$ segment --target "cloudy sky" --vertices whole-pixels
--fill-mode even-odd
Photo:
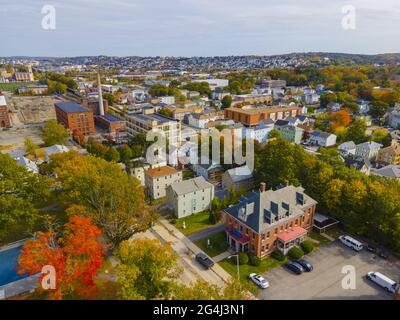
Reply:
[[[377,53],[400,52],[400,0],[202,0],[8,0],[0,0],[0,30],[1,37],[0,56],[20,55],[41,56],[113,55],[122,56],[129,55],[152,56],[202,56],[256,54],[265,55],[295,52],[314,51],[360,53]],[[46,5],[53,5],[56,11],[56,30],[46,30],[42,29],[42,8]],[[347,5],[352,5],[356,11],[356,29],[346,30],[342,26],[342,20],[345,15],[341,9]]]

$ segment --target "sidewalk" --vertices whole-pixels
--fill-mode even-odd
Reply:
[[[193,242],[184,235],[174,226],[169,223],[164,217],[160,217],[159,222],[174,236],[178,239],[182,241],[189,250],[195,255],[200,252],[202,252],[202,250],[196,246]],[[211,271],[212,271],[224,282],[225,282],[229,281],[230,277],[231,277],[228,272],[227,272],[221,267],[217,264],[216,264],[212,267]]]
[[[228,251],[226,251],[214,257],[213,260],[214,261],[217,263],[221,261],[230,256],[231,256],[231,253]]]

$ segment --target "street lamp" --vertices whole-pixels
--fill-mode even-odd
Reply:
[[[240,285],[240,277],[239,262],[239,255],[237,254],[233,255],[231,255],[227,258],[230,259],[233,257],[236,257],[237,265],[237,275],[239,283]]]

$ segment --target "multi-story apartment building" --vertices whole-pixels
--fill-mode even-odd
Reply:
[[[76,130],[80,132],[85,135],[90,134],[95,132],[93,112],[87,108],[75,102],[59,102],[55,104],[55,107],[57,122],[65,126],[68,130],[72,132]]]
[[[188,116],[188,124],[196,128],[203,129],[207,128],[209,122],[214,121],[220,120],[224,118],[224,114],[222,112],[218,112],[212,111],[207,110],[200,113],[193,113],[189,115]]]
[[[131,114],[126,117],[126,128],[129,136],[134,136],[140,133],[146,133],[152,130],[159,130],[165,133],[167,140],[170,136],[173,139],[177,139],[177,141],[181,141],[181,125],[179,120],[175,120],[156,113],[151,110],[144,110],[142,114]]]
[[[400,144],[395,140],[393,140],[391,146],[384,148],[379,150],[378,155],[376,159],[376,162],[382,165],[399,165],[400,163]]]
[[[273,107],[245,107],[241,108],[231,107],[224,110],[225,114],[225,118],[240,122],[246,126],[253,126],[257,125],[261,121],[270,119],[274,121],[281,119],[285,119],[289,117],[294,117],[298,115],[302,114],[302,108],[298,107],[289,106],[285,107],[271,106]]]
[[[145,172],[145,184],[148,195],[153,199],[158,199],[166,196],[166,188],[173,183],[182,181],[182,172],[177,170],[172,167],[166,166],[150,169]]]
[[[305,194],[302,187],[287,186],[277,190],[266,190],[266,184],[262,183],[259,192],[252,192],[247,195],[240,198],[239,203],[224,210],[226,227],[227,240],[231,248],[237,252],[250,252],[261,258],[265,257],[271,253],[277,248],[286,254],[293,246],[298,246],[303,241],[313,225],[314,216],[317,203],[314,199]]]
[[[258,104],[262,103],[263,104],[267,104],[272,103],[273,99],[271,95],[267,94],[244,94],[242,95],[234,95],[233,98],[232,106],[233,106],[240,103],[245,104]]]
[[[187,216],[210,209],[211,204],[214,197],[214,185],[208,182],[201,176],[195,178],[174,183],[167,187],[167,202],[173,209],[175,215],[179,218]]]
[[[258,125],[250,127],[244,127],[244,133],[245,137],[256,140],[257,141],[262,144],[266,142],[268,139],[269,134],[274,128],[274,123],[275,122],[270,119],[266,120],[262,120]]]
[[[358,158],[365,159],[365,158],[369,160],[370,161],[374,161],[378,155],[380,148],[381,150],[382,145],[373,141],[369,141],[356,145],[356,147],[355,156]]]
[[[291,142],[296,144],[300,144],[303,136],[304,131],[303,129],[293,125],[288,125],[290,124],[278,127],[278,129],[280,132],[283,138],[290,141]]]
[[[0,128],[10,128],[11,126],[11,122],[8,109],[6,100],[0,91]]]

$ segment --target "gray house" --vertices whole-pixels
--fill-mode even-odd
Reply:
[[[167,202],[173,209],[175,215],[179,218],[187,216],[210,209],[211,204],[214,197],[214,186],[210,183],[200,176],[195,178],[174,183],[167,187]]]

